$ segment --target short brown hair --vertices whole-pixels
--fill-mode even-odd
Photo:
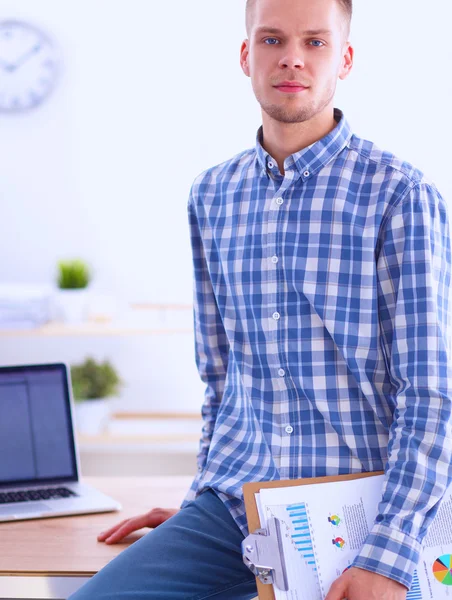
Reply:
[[[347,37],[349,36],[351,23],[353,12],[353,0],[337,0],[339,3],[343,11],[346,18],[347,28]],[[249,34],[250,27],[250,23],[251,13],[257,1],[258,0],[246,0],[246,29]]]

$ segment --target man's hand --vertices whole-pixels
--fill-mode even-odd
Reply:
[[[381,575],[355,567],[352,567],[346,571],[337,579],[332,584],[325,600],[406,600],[407,588],[400,583]]]
[[[155,508],[145,514],[124,520],[98,535],[97,540],[100,541],[104,541],[108,544],[117,543],[131,533],[145,527],[155,528],[156,527],[164,522],[179,511],[179,509],[171,509]]]

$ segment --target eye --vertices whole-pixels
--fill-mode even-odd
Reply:
[[[268,40],[279,41],[276,38],[266,38],[264,41],[264,43],[270,41]],[[274,44],[266,44],[269,45],[276,45]]]
[[[321,44],[322,44],[323,47],[324,43],[322,41],[318,40],[311,40],[311,42],[317,42]],[[317,47],[322,47],[320,46],[314,46]]]

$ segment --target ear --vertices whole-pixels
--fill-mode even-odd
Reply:
[[[344,47],[344,55],[342,59],[342,63],[341,68],[339,72],[339,79],[344,80],[349,74],[353,66],[354,49],[347,41]]]
[[[249,58],[249,40],[247,39],[243,41],[240,52],[240,61],[241,67],[246,76],[250,77],[250,72],[248,60]]]

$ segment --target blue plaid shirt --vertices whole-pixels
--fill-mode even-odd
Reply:
[[[451,256],[448,209],[436,186],[419,170],[353,133],[341,110],[335,109],[336,127],[328,135],[284,160],[284,176],[262,145],[262,127],[258,130],[255,146],[200,174],[191,185],[188,209],[194,268],[194,316],[196,364],[206,388],[202,413],[204,421],[198,458],[198,472],[182,507],[207,488],[215,489],[245,536],[248,531],[241,486],[248,481],[303,478],[368,471],[385,470],[385,480],[375,522],[353,565],[399,581],[409,588],[426,533],[452,477],[451,393],[452,333],[449,299]]]

